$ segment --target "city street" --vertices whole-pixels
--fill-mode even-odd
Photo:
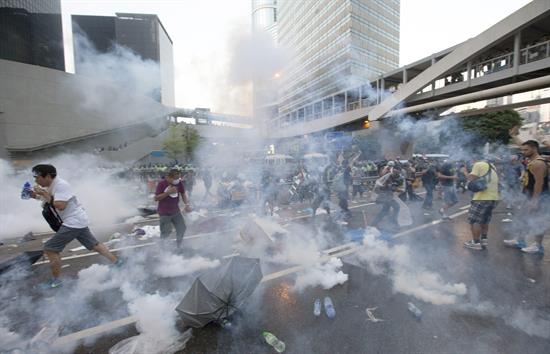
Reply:
[[[495,213],[491,227],[488,250],[478,251],[464,249],[461,244],[470,238],[466,217],[468,201],[465,194],[458,206],[453,208],[452,221],[440,221],[437,212],[426,213],[415,203],[411,203],[415,224],[392,233],[382,233],[390,247],[406,245],[418,270],[424,269],[438,273],[446,283],[465,283],[468,292],[453,304],[436,305],[396,291],[390,263],[382,272],[373,273],[361,257],[362,247],[352,246],[342,233],[347,228],[363,227],[363,212],[371,219],[379,206],[366,202],[351,204],[353,215],[348,226],[328,225],[334,237],[330,247],[333,256],[341,256],[344,263],[342,271],[349,275],[349,280],[328,290],[317,287],[297,291],[293,289],[297,274],[314,266],[305,264],[294,269],[295,264],[286,264],[269,261],[262,261],[264,279],[242,312],[234,317],[232,327],[224,329],[215,324],[194,331],[183,353],[269,353],[274,351],[262,339],[261,332],[268,329],[286,343],[286,353],[518,353],[545,353],[550,344],[550,257],[526,255],[516,250],[504,248],[501,240],[509,236],[510,226],[502,219],[514,219],[505,209],[499,208]],[[93,327],[96,334],[85,339],[87,343],[76,349],[75,353],[105,353],[120,340],[138,334],[133,324],[118,328],[113,332],[103,332],[109,323],[128,316],[127,305],[117,288],[96,293],[89,301],[94,310],[87,327],[83,328],[81,321],[68,321],[61,331],[61,338]],[[232,256],[234,231],[216,233],[211,230],[204,234],[186,235],[184,257],[199,255],[213,259]],[[193,276],[188,275],[163,279],[150,278],[146,286],[146,293],[172,293],[188,287]],[[79,271],[97,262],[106,263],[103,259],[83,251],[77,259],[71,251],[64,253],[65,275],[74,279]],[[301,213],[300,206],[294,205],[292,209],[282,209],[280,222],[290,230],[311,226],[312,219]],[[48,277],[47,266],[38,263],[27,278],[19,280],[20,291],[33,292],[32,286]],[[158,260],[154,251],[157,245],[142,241],[141,247],[118,251],[125,257],[135,257],[139,254],[146,254],[145,264],[154,265]],[[332,297],[336,311],[336,318],[331,320],[323,313],[318,318],[313,315],[313,300]],[[63,288],[33,296],[51,298],[53,302],[63,301],[56,292],[69,291],[74,286],[69,279]],[[423,313],[419,322],[407,309],[407,302],[413,302]],[[365,308],[377,307],[374,313],[382,322],[369,322]],[[325,225],[326,214],[314,221]],[[234,215],[232,225],[238,226],[238,219]],[[18,323],[28,315],[12,320]],[[40,329],[42,324],[36,323],[36,330]],[[131,272],[127,267],[121,272]]]

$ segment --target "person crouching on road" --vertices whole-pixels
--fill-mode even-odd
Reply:
[[[62,285],[60,278],[61,270],[61,259],[60,254],[68,243],[76,239],[85,247],[89,250],[94,250],[108,259],[117,266],[121,265],[122,261],[112,254],[104,244],[98,242],[91,232],[88,226],[89,222],[88,217],[84,209],[78,201],[69,183],[58,177],[56,169],[53,165],[45,164],[41,164],[33,167],[32,172],[36,182],[40,187],[35,187],[31,193],[31,197],[42,200],[45,206],[51,210],[57,216],[54,225],[48,221],[53,228],[57,229],[55,235],[44,244],[44,253],[49,260],[52,274],[52,279],[37,286],[41,289],[47,289],[56,288]],[[46,206],[47,202],[51,206]]]
[[[185,205],[185,211],[189,212],[191,209],[184,187],[181,177],[181,173],[178,169],[173,169],[168,172],[165,178],[160,181],[157,185],[155,195],[155,199],[158,203],[157,211],[160,217],[160,236],[163,241],[168,238],[172,230],[172,224],[176,230],[176,240],[178,250],[181,246],[186,228],[184,219],[179,207],[180,195]]]

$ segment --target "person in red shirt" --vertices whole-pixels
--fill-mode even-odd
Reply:
[[[185,211],[189,212],[191,209],[184,187],[181,177],[181,172],[176,169],[172,169],[168,173],[157,185],[155,195],[155,199],[158,203],[157,211],[160,217],[160,237],[164,240],[169,237],[172,230],[172,224],[176,230],[176,236],[177,248],[180,249],[186,228],[184,219],[179,207],[180,196],[185,204]]]

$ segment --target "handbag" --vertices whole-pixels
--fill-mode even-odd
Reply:
[[[477,178],[469,182],[467,186],[467,189],[475,193],[480,192],[486,190],[488,186],[488,182],[490,182],[491,178],[490,174],[492,170],[494,170],[493,166],[491,164],[487,163],[489,167],[488,172],[484,175]],[[488,175],[488,180],[487,178]]]
[[[61,227],[62,225],[62,220],[55,208],[51,203],[47,202],[43,204],[42,214],[44,218],[52,229],[53,230],[57,232]]]

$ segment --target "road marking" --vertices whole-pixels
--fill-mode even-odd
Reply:
[[[124,326],[134,324],[138,321],[135,316],[130,316],[125,318],[109,322],[58,338],[53,344],[55,346],[62,346],[88,337],[93,336]],[[325,262],[335,257],[343,257],[355,253],[364,248],[364,245],[360,244],[333,254],[326,254],[314,262],[303,265],[295,266],[276,272],[267,275],[263,277],[260,283],[265,283],[300,271],[317,264]],[[436,225],[443,222],[443,220],[436,220],[396,234],[393,238],[397,238],[431,226]],[[449,216],[453,219],[468,212],[462,211]],[[332,250],[338,249],[344,246],[350,246],[353,242],[333,248]],[[236,254],[225,256],[230,257]],[[326,249],[324,252],[331,251]]]

